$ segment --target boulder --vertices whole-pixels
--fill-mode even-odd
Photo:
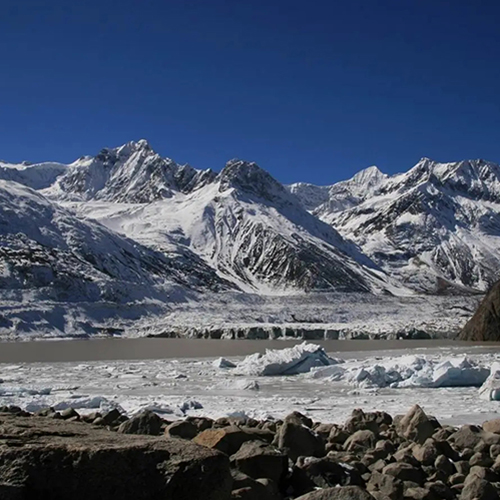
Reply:
[[[367,490],[372,493],[377,492],[385,498],[389,500],[400,500],[403,496],[403,482],[391,475],[386,475],[376,471],[373,471],[367,484]]]
[[[410,481],[419,485],[423,484],[425,480],[425,476],[424,472],[420,469],[409,464],[402,462],[396,462],[387,465],[382,471],[383,474],[390,475],[402,481]]]
[[[294,423],[298,425],[303,425],[309,428],[313,428],[313,420],[308,417],[297,411],[295,411],[285,417],[284,422],[290,422]]]
[[[346,486],[344,487],[337,487],[318,490],[299,497],[295,500],[374,500],[374,497],[365,490],[358,486]]]
[[[199,433],[207,429],[212,428],[214,422],[212,419],[205,417],[197,417],[189,416],[184,420],[191,423],[197,427]]]
[[[299,456],[311,456],[320,457],[325,454],[325,447],[324,442],[320,436],[315,433],[309,428],[304,425],[286,419],[280,428],[277,435],[277,444],[279,448],[285,451],[292,461],[296,461]]]
[[[242,444],[240,448],[235,454],[230,457],[231,466],[235,468],[254,479],[265,478],[272,479],[277,485],[282,483],[288,471],[288,457],[274,446],[258,441],[249,441]]]
[[[156,499],[187,500],[198,498],[217,500],[229,500],[232,481],[227,457],[216,451],[178,440],[134,435],[125,435],[90,426],[84,423],[38,418],[24,419],[20,422],[18,417],[1,415],[0,426],[5,444],[0,447],[0,484],[6,484],[21,499],[54,500],[86,500],[93,498],[104,500],[152,500]],[[10,497],[5,494],[1,498],[16,498],[9,493]]]
[[[370,449],[374,447],[376,443],[376,436],[372,431],[368,430],[359,430],[347,438],[344,444],[344,449],[348,451],[362,451]]]
[[[120,424],[117,430],[117,432],[125,434],[134,434],[151,435],[156,436],[161,434],[163,421],[157,414],[149,410],[146,410],[137,415]]]
[[[416,442],[422,444],[435,433],[435,428],[432,422],[419,405],[414,405],[408,412],[408,413],[396,421],[396,428],[399,434],[405,438]]]
[[[234,425],[222,428],[215,428],[207,429],[196,436],[193,440],[194,443],[210,448],[216,449],[228,455],[232,455],[236,453],[244,442],[256,439],[253,435],[246,432],[239,427]]]
[[[426,488],[417,486],[415,487],[411,487],[406,489],[404,493],[404,500],[437,500],[436,495]]]
[[[344,424],[344,429],[348,434],[352,434],[359,430],[369,430],[378,435],[379,431],[379,423],[383,423],[376,420],[378,416],[376,413],[366,413],[359,409],[354,409],[351,416]]]
[[[276,484],[268,479],[260,479],[256,480],[249,478],[246,485],[235,488],[233,483],[233,490],[231,493],[231,500],[282,500],[282,497]]]
[[[74,409],[70,407],[71,408],[67,408],[60,413],[62,419],[65,420],[73,419],[74,420],[78,420],[80,419],[80,415]]]
[[[120,424],[121,412],[117,409],[113,409],[103,414],[102,417],[103,425],[113,425]]]
[[[422,445],[417,445],[412,448],[412,452],[414,457],[423,465],[430,465],[434,463],[439,454],[438,450],[435,444],[432,440],[428,440]]]
[[[447,439],[454,444],[458,449],[462,450],[466,448],[472,449],[481,441],[482,437],[482,430],[479,426],[471,425],[464,425],[454,433]]]
[[[168,425],[165,430],[165,435],[169,437],[175,437],[190,440],[194,438],[198,434],[198,430],[197,426],[193,423],[188,421],[183,420],[174,422]]]
[[[473,473],[466,477],[460,496],[460,500],[498,500],[499,497],[497,492],[490,482]]]
[[[500,418],[498,419],[494,419],[487,421],[484,422],[482,426],[485,431],[497,434],[500,434]]]
[[[304,494],[317,488],[327,488],[340,485],[359,485],[363,483],[359,473],[354,467],[346,468],[339,464],[326,458],[300,457],[292,471],[290,479],[290,483],[296,495]]]
[[[439,455],[436,459],[434,465],[434,466],[436,470],[442,471],[448,476],[452,475],[452,474],[456,473],[456,469],[455,466],[451,460],[443,455]]]
[[[439,500],[454,500],[455,496],[454,492],[452,491],[450,487],[446,485],[444,481],[437,481],[433,482],[429,482],[424,485],[430,492],[433,496],[434,499]]]

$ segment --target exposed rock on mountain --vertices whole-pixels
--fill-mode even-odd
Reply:
[[[354,242],[389,274],[401,280],[404,285],[422,292],[440,293],[481,291],[486,289],[497,279],[500,266],[500,171],[499,165],[481,160],[465,161],[454,163],[440,163],[424,158],[409,172],[388,177],[373,167],[358,174],[350,180],[328,187],[328,200],[309,208],[317,216],[337,229],[345,238]],[[302,189],[298,184],[289,188],[300,197]]]
[[[10,301],[0,325],[32,325],[21,327],[35,331],[32,312],[26,313],[27,304],[46,304],[40,318],[59,309],[43,301],[54,301],[67,312],[67,303],[106,304],[108,317],[116,304],[148,304],[146,310],[125,313],[131,318],[165,314],[165,304],[173,300],[185,300],[187,292],[230,290],[268,296],[306,292],[341,292],[384,293],[409,296],[416,292],[446,294],[481,293],[497,279],[500,266],[500,166],[480,160],[444,164],[423,159],[409,172],[388,177],[376,167],[365,169],[351,179],[327,187],[299,184],[285,187],[254,163],[231,159],[219,174],[176,163],[155,153],[145,140],[102,151],[95,157],[86,156],[68,165],[56,163],[18,164],[0,163],[0,215],[4,223],[0,230],[0,298]],[[72,312],[76,317],[87,316],[88,312]],[[94,310],[96,318],[106,316]]]
[[[9,291],[13,296],[20,297],[29,292],[36,299],[50,299],[73,302],[107,300],[120,302],[150,296],[162,296],[161,289],[164,284],[178,284],[188,287],[216,287],[224,284],[210,268],[195,258],[190,263],[191,269],[186,271],[181,263],[158,252],[140,245],[107,229],[98,223],[79,220],[73,214],[49,201],[40,194],[17,183],[0,180],[0,290]]]
[[[83,157],[68,166],[66,170],[46,192],[49,196],[62,200],[85,201],[92,200],[133,203],[145,203],[172,197],[175,192],[189,192],[212,181],[216,174],[209,170],[199,171],[187,165],[180,166],[172,160],[163,158],[151,149],[147,141],[142,140],[135,142],[130,142],[118,148],[104,149],[95,157]]]
[[[477,310],[473,316],[468,322],[460,333],[459,340],[484,341],[500,341],[500,282],[496,282],[480,304]]]

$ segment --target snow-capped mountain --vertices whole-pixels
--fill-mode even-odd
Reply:
[[[282,185],[254,163],[232,159],[212,182],[189,193],[176,192],[172,197],[148,204],[88,202],[71,205],[80,216],[99,220],[103,224],[141,243],[162,251],[168,251],[171,245],[184,246],[201,257],[222,276],[246,291],[267,293],[320,290],[355,291],[373,291],[392,289],[388,279],[372,261],[361,254],[356,246],[346,241],[332,228],[307,212],[300,204]]]
[[[500,231],[500,166],[480,160],[443,164],[424,159],[408,172],[389,177],[375,167],[369,167],[348,180],[329,186],[317,186],[301,183],[285,187],[254,163],[232,159],[219,174],[182,165],[158,155],[144,139],[115,148],[104,149],[95,157],[85,156],[68,165],[49,163],[30,165],[0,163],[0,178],[25,184],[88,222],[98,221],[114,233],[119,233],[174,263],[183,277],[197,275],[201,283],[212,283],[215,275],[232,282],[234,287],[257,293],[278,293],[298,291],[387,291],[406,294],[409,289],[427,292],[484,290],[497,276],[500,254],[497,250]]]
[[[118,148],[104,149],[95,157],[85,156],[70,164],[44,192],[47,196],[61,200],[81,201],[96,200],[133,203],[145,203],[172,197],[175,192],[190,192],[212,181],[216,175],[212,170],[199,171],[187,165],[179,165],[170,159],[162,157],[152,150],[147,141],[141,140],[136,142],[130,142]]]
[[[318,203],[309,207],[312,213],[335,228],[347,239],[354,242],[389,274],[398,279],[406,286],[422,292],[444,292],[452,290],[485,290],[498,278],[500,265],[500,167],[494,163],[478,160],[449,163],[440,163],[424,158],[409,172],[388,177],[374,167],[361,172],[351,179],[322,189],[327,194],[328,200],[317,198]],[[294,185],[289,188],[299,197],[307,196],[301,185]]]
[[[18,183],[0,180],[0,290],[21,298],[50,299],[70,302],[91,301],[124,301],[146,297],[165,297],[161,292],[162,286],[176,284],[191,288],[214,288],[226,286],[208,266],[202,264],[195,257],[190,263],[189,272],[184,272],[182,264],[173,259],[113,232],[96,222],[82,221],[70,212],[50,201],[39,193]]]

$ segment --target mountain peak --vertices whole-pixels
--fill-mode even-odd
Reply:
[[[370,166],[359,172],[353,176],[352,180],[359,184],[365,185],[371,187],[378,184],[383,180],[387,178],[388,176],[382,172],[380,170],[377,166]]]
[[[270,200],[286,197],[288,200],[289,194],[285,188],[266,171],[260,167],[255,163],[237,159],[231,159],[226,165],[219,175],[219,180],[220,184],[219,191],[225,191],[231,188],[235,188],[246,193],[250,193],[256,195],[260,198]]]

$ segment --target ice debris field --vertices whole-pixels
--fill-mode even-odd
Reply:
[[[28,363],[0,365],[0,405],[15,404],[31,412],[50,405],[59,410],[72,407],[82,413],[117,408],[130,415],[147,408],[167,418],[177,419],[189,415],[216,417],[236,415],[258,418],[281,418],[294,409],[308,414],[317,421],[341,422],[357,407],[367,410],[384,410],[393,414],[402,413],[410,405],[418,403],[429,413],[448,423],[480,423],[498,413],[500,406],[500,365],[496,348],[459,347],[414,349],[412,354],[391,351],[329,354],[320,346],[307,342],[293,347],[229,359],[200,358],[76,363]]]

